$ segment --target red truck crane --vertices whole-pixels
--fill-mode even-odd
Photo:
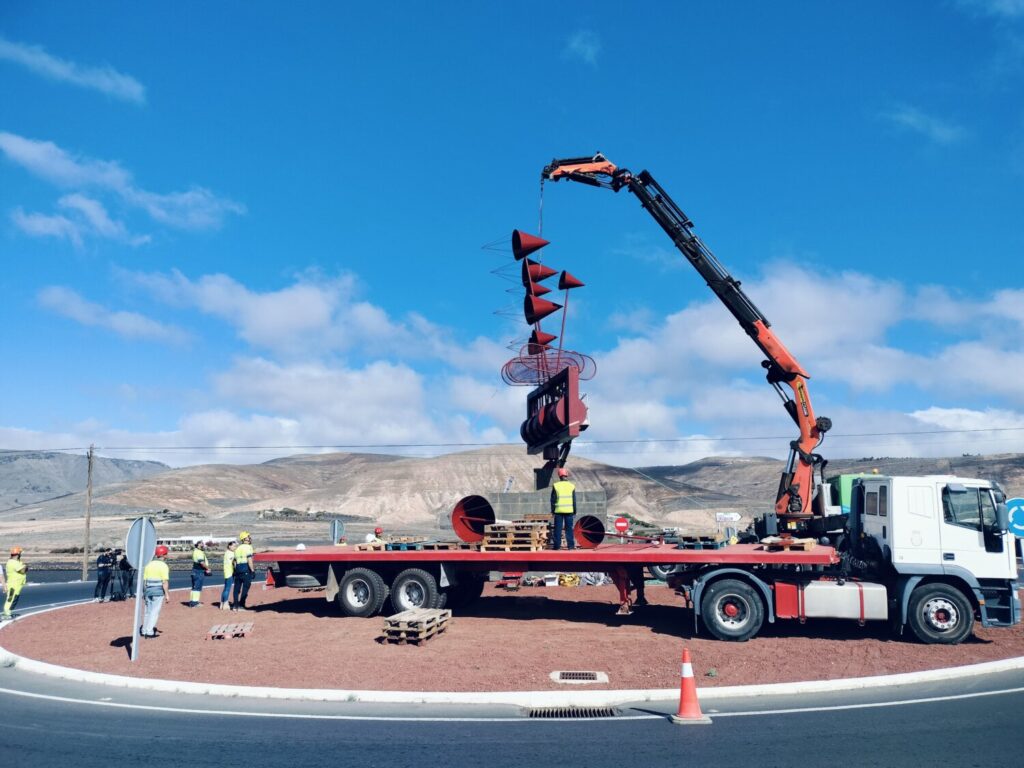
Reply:
[[[774,509],[777,523],[767,519],[765,533],[773,533],[779,522],[782,528],[819,534],[843,528],[845,518],[825,515],[823,472],[827,462],[816,450],[833,423],[827,417],[815,416],[807,386],[809,375],[772,330],[768,320],[741,288],[741,283],[732,276],[694,232],[692,222],[647,170],[636,174],[614,165],[599,153],[592,156],[554,160],[542,170],[542,181],[566,180],[618,191],[624,188],[637,197],[643,206],[670,238],[676,247],[698,272],[767,358],[762,362],[767,380],[781,397],[784,407],[799,428],[799,438],[790,443],[790,454],[780,481]],[[792,397],[782,386],[790,387]]]

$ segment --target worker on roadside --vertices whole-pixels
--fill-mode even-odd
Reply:
[[[236,541],[232,540],[227,544],[223,559],[223,564],[224,586],[221,593],[220,610],[229,610],[231,593],[234,579],[235,567],[235,553],[237,545]]]
[[[192,574],[191,572],[192,585],[190,596],[189,607],[197,607],[201,605],[202,590],[205,578],[211,573],[207,556],[205,550],[205,543],[201,540],[197,540],[194,545],[192,556]]]
[[[113,561],[112,552],[112,548],[105,548],[97,558],[96,562],[97,574],[97,580],[94,592],[94,602],[106,602],[110,600],[106,593],[111,584],[111,580]]]
[[[148,638],[156,638],[156,626],[163,604],[169,600],[169,569],[165,561],[168,551],[168,547],[164,545],[158,545],[155,550],[154,557],[143,569],[143,574],[145,609],[143,625],[141,629],[142,636]]]
[[[560,550],[562,534],[563,527],[565,531],[565,537],[568,550],[575,550],[575,545],[573,529],[576,507],[575,485],[567,479],[569,474],[567,468],[561,467],[557,471],[559,479],[552,487],[551,498],[551,505],[554,521],[554,535],[553,550]]]
[[[239,543],[235,550],[235,563],[232,610],[247,610],[246,601],[255,573],[253,556],[254,552],[251,542],[251,536],[249,532],[243,530],[239,535]]]
[[[374,529],[374,539],[375,543],[383,543],[383,528],[379,526]]]
[[[10,557],[5,566],[6,578],[6,595],[2,618],[6,620],[12,618],[12,611],[16,605],[27,579],[27,566],[22,560],[22,547],[16,545],[10,549]]]

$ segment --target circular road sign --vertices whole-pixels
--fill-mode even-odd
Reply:
[[[144,517],[135,519],[126,538],[125,549],[125,555],[132,567],[141,570],[153,557],[156,545],[156,532],[155,527],[150,519]],[[141,562],[137,562],[142,554]]]
[[[1020,538],[1024,538],[1024,498],[1013,498],[1006,501],[1009,514],[1009,530],[1016,536]]]
[[[629,520],[623,517],[618,517],[614,522],[614,526],[616,530],[620,533],[625,533],[629,528]]]

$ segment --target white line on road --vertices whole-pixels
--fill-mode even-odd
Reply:
[[[64,703],[179,714],[214,715],[237,717],[275,718],[301,720],[356,721],[405,722],[458,722],[519,723],[612,721],[665,720],[669,715],[646,714],[642,715],[628,715],[600,718],[547,718],[539,719],[504,717],[430,717],[308,714],[277,712],[254,712],[170,707],[73,698],[0,688],[0,694]],[[711,711],[707,714],[713,718],[753,716],[773,716],[778,715],[892,707],[944,702],[1011,694],[1024,692],[1024,686],[1010,689],[882,702],[773,710],[729,712],[725,713]]]

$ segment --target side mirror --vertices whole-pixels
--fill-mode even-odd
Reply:
[[[1009,511],[1005,501],[1000,501],[996,506],[996,520],[995,527],[998,535],[1004,535],[1009,529]]]

